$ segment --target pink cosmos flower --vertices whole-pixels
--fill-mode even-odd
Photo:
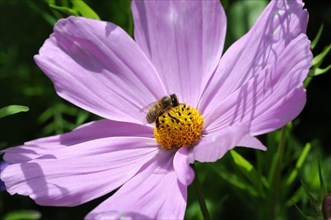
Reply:
[[[296,117],[304,107],[306,98],[303,83],[312,61],[310,42],[305,34],[308,18],[308,14],[300,0],[271,1],[249,32],[232,45],[221,57],[226,33],[226,18],[223,8],[217,0],[203,1],[137,1],[131,3],[135,26],[135,41],[119,27],[111,23],[78,17],[71,17],[59,20],[55,26],[54,31],[35,57],[36,63],[54,83],[57,93],[69,102],[106,119],[82,125],[70,133],[30,141],[21,146],[4,150],[4,159],[10,164],[1,172],[1,179],[5,182],[7,191],[11,194],[28,195],[40,205],[55,206],[76,206],[104,195],[118,188],[117,192],[87,215],[87,219],[110,219],[124,217],[162,219],[183,219],[185,211],[188,186],[194,178],[194,173],[189,164],[196,162],[212,162],[217,160],[236,145],[263,150],[267,149],[254,136],[278,129]],[[198,132],[198,140],[194,140],[190,146],[165,148],[156,141],[153,134],[158,128],[145,122],[146,112],[141,111],[145,106],[171,94],[176,94],[180,102],[197,110],[203,117],[203,133]],[[181,133],[175,133],[177,139],[183,138]],[[189,119],[180,116],[176,121]],[[170,124],[173,117],[167,116]]]

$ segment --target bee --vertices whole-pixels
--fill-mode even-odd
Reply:
[[[179,102],[177,98],[176,94],[172,94],[169,96],[165,96],[154,103],[152,103],[150,108],[146,116],[146,119],[148,123],[152,123],[156,122],[157,128],[158,126],[158,117],[162,115],[164,113],[170,110],[170,109],[179,105]]]

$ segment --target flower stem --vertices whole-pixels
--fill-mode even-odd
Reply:
[[[284,126],[281,130],[280,143],[279,141],[277,156],[278,156],[276,166],[276,172],[275,172],[273,180],[271,189],[274,191],[272,191],[271,200],[271,214],[270,218],[271,220],[275,220],[276,218],[276,209],[278,198],[280,187],[280,178],[282,169],[284,153],[285,149],[286,141],[286,126]]]
[[[200,207],[204,220],[210,220],[209,212],[208,211],[204,197],[202,193],[202,190],[200,182],[198,177],[197,170],[194,164],[192,164],[192,168],[194,169],[195,173],[195,178],[193,183],[196,193],[198,197],[198,202],[199,200]]]

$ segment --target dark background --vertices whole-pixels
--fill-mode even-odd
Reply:
[[[0,0],[0,108],[8,105],[17,104],[29,106],[31,111],[0,119],[0,149],[21,144],[25,141],[44,136],[68,131],[83,122],[93,120],[98,117],[82,112],[57,96],[50,80],[41,72],[33,61],[33,57],[52,31],[52,26],[47,19],[47,15],[55,15],[43,0],[32,1],[24,0]],[[294,130],[294,135],[300,142],[304,143],[315,140],[319,141],[322,154],[330,156],[331,150],[330,142],[331,132],[331,112],[330,108],[331,82],[330,72],[314,78],[308,88],[307,105],[299,117],[300,123]],[[12,196],[5,192],[0,192],[0,216],[10,211],[21,209],[36,209],[41,211],[44,219],[81,219],[107,196],[80,206],[71,208],[42,207],[38,206],[29,198],[16,195]],[[305,0],[306,6],[309,12],[310,17],[307,34],[310,39],[314,38],[321,24],[324,24],[324,30],[320,41],[313,52],[315,56],[322,51],[324,47],[331,43],[331,3],[323,0]],[[131,18],[130,19],[129,1],[86,1],[100,16],[102,20],[112,21],[130,32]],[[240,219],[241,214],[237,213],[231,201],[222,208],[222,217],[226,219]],[[237,1],[224,1],[226,11]],[[231,34],[231,27],[228,27],[229,31],[227,38],[228,42],[235,40]],[[330,54],[321,67],[325,67],[331,63]],[[245,213],[245,208],[241,207],[241,213]],[[79,114],[81,121],[76,121]],[[61,121],[66,122],[61,125]],[[228,190],[224,187],[223,191]]]

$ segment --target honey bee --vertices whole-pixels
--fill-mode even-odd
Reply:
[[[158,117],[162,115],[162,114],[170,109],[179,105],[179,102],[177,98],[176,94],[173,94],[169,96],[165,96],[154,103],[152,103],[150,108],[146,116],[146,119],[148,123],[152,123],[156,122],[156,123],[158,127],[158,120],[157,122]]]

